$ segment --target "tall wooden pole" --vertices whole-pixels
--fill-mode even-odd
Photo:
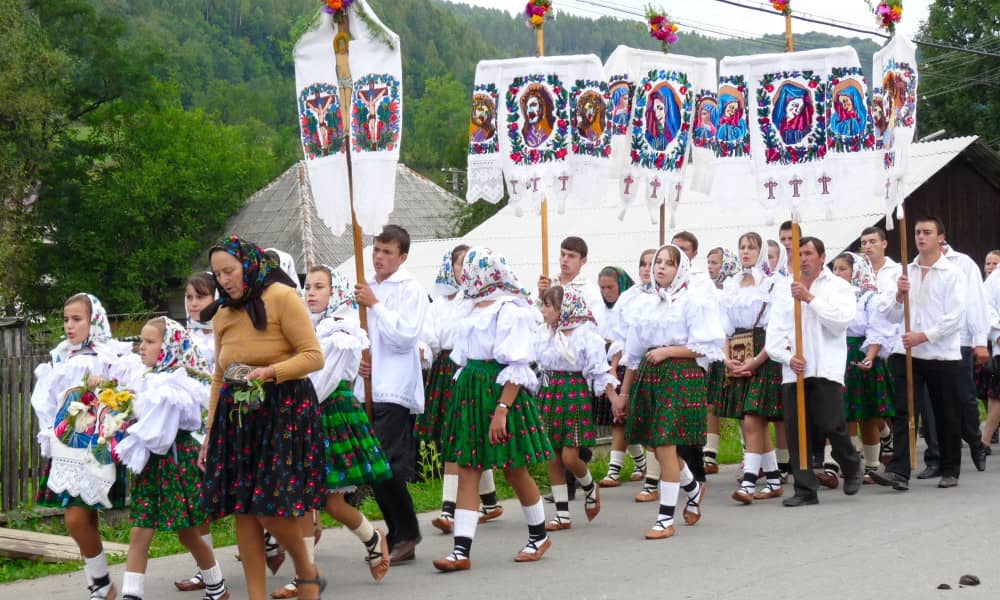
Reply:
[[[809,449],[807,443],[807,420],[805,400],[804,374],[798,373],[796,379],[797,425],[797,430],[799,449],[799,466],[803,471],[811,468],[809,457]],[[791,260],[793,279],[795,283],[801,282],[801,258],[799,249],[800,245],[801,235],[799,224],[793,220],[792,229],[792,243]],[[795,299],[794,304],[794,319],[796,358],[803,359],[803,333],[801,300]]]
[[[794,41],[792,31],[792,22],[791,15],[790,11],[785,14],[785,31],[786,41],[785,52],[794,52]]]
[[[548,229],[548,221],[547,198],[543,197],[540,208],[541,222],[541,249],[542,275],[548,278],[549,270],[549,264],[548,241],[549,236]],[[544,25],[536,26],[537,56],[540,58],[544,56]]]
[[[353,82],[349,62],[349,44],[350,38],[349,21],[346,12],[334,17],[339,32],[334,37],[333,44],[336,62],[336,69],[338,80],[338,88],[342,113],[345,117],[345,148],[348,190],[351,212],[356,280],[362,284],[365,280],[362,238],[363,233],[358,223],[355,209],[351,149],[350,109],[352,102]],[[364,377],[365,406],[369,420],[373,422],[373,405],[371,375]],[[361,327],[368,332],[367,308],[359,303],[359,315]],[[363,352],[363,360],[371,365],[371,352],[366,348]]]
[[[665,212],[665,200],[661,204],[659,208],[659,246],[661,247],[666,244],[665,233],[666,235],[665,220],[666,215]]]
[[[910,463],[911,469],[917,469],[916,449],[915,404],[914,398],[912,349],[906,347],[906,355],[905,359],[908,420],[908,436]],[[898,221],[900,233],[902,274],[908,274],[908,233],[905,215],[900,214]],[[904,332],[909,334],[911,327],[909,292],[903,296],[904,320]]]

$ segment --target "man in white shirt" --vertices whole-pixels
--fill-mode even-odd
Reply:
[[[965,284],[963,275],[942,254],[943,226],[937,218],[920,218],[915,225],[915,238],[918,254],[898,280],[894,300],[886,303],[886,295],[882,296],[879,308],[890,321],[903,322],[903,299],[908,293],[911,313],[911,330],[902,334],[903,347],[910,349],[913,357],[913,386],[915,390],[926,385],[940,449],[940,488],[957,487],[961,464],[960,387],[955,386],[964,373],[960,345],[960,333],[965,324]],[[892,459],[884,472],[875,472],[870,475],[876,483],[902,491],[907,490],[910,473],[909,443],[902,443],[908,436],[908,413],[904,394],[898,394],[893,421],[897,441]]]
[[[582,238],[574,236],[569,236],[562,241],[560,247],[560,272],[557,278],[551,279],[543,275],[538,278],[538,294],[554,285],[573,288],[584,297],[594,316],[598,326],[603,324],[605,307],[598,284],[588,280],[580,274],[588,259],[588,246]]]
[[[388,224],[374,240],[373,251],[374,277],[356,286],[356,300],[369,308],[369,337],[371,341],[371,364],[363,361],[359,372],[363,376],[371,375],[373,402],[374,430],[390,463],[393,478],[372,486],[376,500],[386,520],[391,563],[396,564],[414,559],[416,546],[421,538],[412,500],[406,484],[416,469],[416,454],[413,436],[413,415],[424,411],[424,394],[418,343],[429,304],[427,293],[403,266],[409,251],[410,237],[404,228]]]
[[[785,428],[792,460],[795,495],[782,501],[784,506],[793,507],[818,503],[818,481],[812,468],[801,469],[798,459],[798,418],[805,418],[812,427],[806,427],[810,435],[815,431],[830,441],[834,458],[842,468],[845,476],[844,493],[852,496],[860,490],[862,477],[862,464],[847,432],[843,399],[844,374],[847,361],[847,329],[856,313],[856,300],[853,288],[826,268],[825,245],[816,237],[805,237],[800,239],[801,281],[790,285],[790,294],[778,292],[766,332],[765,348],[770,358],[783,364],[782,393]],[[794,299],[802,301],[803,358],[798,358],[794,330]],[[798,415],[796,384],[798,373],[805,377],[806,414]]]

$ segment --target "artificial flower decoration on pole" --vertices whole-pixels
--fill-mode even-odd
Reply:
[[[552,10],[552,0],[529,0],[526,5],[525,10],[525,15],[527,18],[526,24],[530,27],[541,28],[547,18],[550,18],[550,14]]]
[[[662,48],[665,53],[669,52],[669,47],[678,41],[677,31],[679,27],[674,23],[672,23],[668,15],[661,10],[657,10],[651,7],[647,7],[647,18],[650,30],[650,36],[662,42]]]
[[[902,4],[902,0],[883,0],[872,8],[876,16],[876,21],[879,27],[893,34],[895,29],[895,24],[900,22],[903,10]],[[869,0],[869,6],[873,6]]]
[[[336,18],[343,17],[346,13],[347,10],[354,0],[321,0],[322,5],[322,10],[327,13],[332,15]]]
[[[790,0],[772,0],[771,2],[773,9],[782,14],[787,16],[791,14]]]

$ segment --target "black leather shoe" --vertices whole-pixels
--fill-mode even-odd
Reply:
[[[985,445],[981,444],[974,448],[970,448],[970,451],[973,463],[977,470],[981,472],[985,471],[986,467],[986,458],[987,454]]]
[[[939,488],[952,488],[958,486],[958,480],[956,477],[948,476],[943,476],[939,482],[938,485]]]
[[[887,471],[881,472],[877,471],[869,472],[869,475],[878,485],[890,487],[899,491],[904,491],[908,490],[908,479],[896,473]]]
[[[782,505],[786,507],[797,507],[807,505],[814,505],[818,504],[818,498],[815,496],[805,496],[796,494],[783,500]]]
[[[917,475],[917,479],[929,479],[936,478],[941,476],[941,471],[939,467],[926,467],[922,472]]]
[[[860,473],[855,473],[854,475],[850,475],[845,477],[843,489],[845,495],[851,496],[857,494],[861,488],[863,475]]]

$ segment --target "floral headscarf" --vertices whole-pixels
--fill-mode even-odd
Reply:
[[[452,261],[452,251],[447,251],[442,258],[442,263],[436,276],[434,290],[439,295],[449,297],[459,292],[460,286],[456,278]]]
[[[272,252],[278,256],[280,267],[295,285],[296,291],[301,293],[302,289],[299,281],[297,272],[293,257],[288,253],[276,248],[268,248],[264,249],[264,253]]]
[[[843,253],[849,255],[853,258],[853,263],[851,283],[856,289],[856,293],[859,297],[867,292],[877,292],[877,287],[874,272],[870,262],[867,256],[852,252]]]
[[[619,299],[621,294],[634,285],[634,281],[622,267],[612,266],[610,268],[615,270],[617,274],[617,281],[619,289]],[[609,302],[604,299],[605,306],[609,309],[613,308],[617,300],[614,302]]]
[[[200,321],[210,321],[222,305],[234,309],[242,308],[247,311],[256,330],[266,330],[266,310],[261,296],[264,290],[274,283],[281,283],[295,289],[295,284],[279,266],[277,261],[267,257],[261,248],[236,236],[232,236],[221,240],[209,250],[209,257],[217,251],[225,251],[242,263],[243,277],[242,295],[236,299],[231,298],[217,283],[219,298],[202,311]]]
[[[177,322],[167,317],[158,317],[163,320],[164,328],[163,343],[155,366],[151,367],[151,372],[158,373],[173,371],[180,368],[190,369],[206,377],[209,377],[209,368],[206,362],[184,328]]]
[[[761,252],[763,259],[763,264],[759,258],[758,263],[765,274],[770,277],[776,274],[784,276],[788,276],[788,256],[785,247],[780,243],[774,240],[766,240],[763,248]],[[777,247],[778,255],[776,266],[772,269],[768,260],[769,248],[773,244]]]
[[[725,280],[740,272],[740,262],[738,256],[733,252],[726,248],[721,248],[722,257],[720,271],[713,280],[717,287],[721,287]]]
[[[690,261],[680,248],[672,244],[668,244],[659,248],[653,258],[653,271],[651,279],[651,285],[661,300],[671,304],[675,301],[687,290],[690,276]],[[659,254],[669,247],[675,248],[680,255],[680,259],[675,276],[669,285],[664,288],[657,282],[655,276],[656,262]]]
[[[94,295],[87,293],[91,306],[90,330],[87,338],[81,344],[73,344],[67,339],[60,342],[50,353],[54,363],[60,363],[72,356],[97,344],[108,341],[113,337],[106,311],[99,299]]]
[[[571,287],[563,287],[563,292],[559,315],[558,323],[555,325],[555,329],[560,331],[575,328],[584,323],[589,322],[596,324],[595,318],[584,297],[578,291]]]
[[[324,318],[335,316],[338,311],[345,307],[352,309],[356,309],[357,305],[354,288],[350,283],[345,275],[344,275],[331,266],[326,264],[321,264],[320,266],[329,272],[331,280],[331,294],[329,302],[327,306],[321,314],[320,312],[318,321]]]
[[[468,251],[463,262],[462,279],[461,288],[466,298],[479,302],[498,299],[504,297],[512,297],[526,304],[532,304],[531,294],[527,289],[521,286],[518,278],[504,256],[485,247],[476,247]]]

